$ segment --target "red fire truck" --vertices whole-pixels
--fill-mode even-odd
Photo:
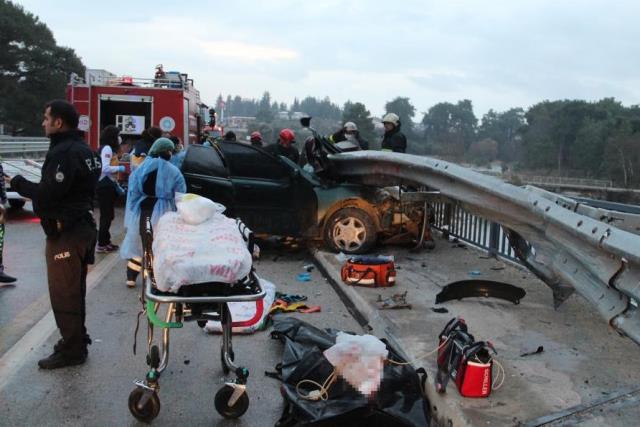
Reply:
[[[197,142],[203,125],[209,122],[208,111],[205,105],[201,103],[199,91],[194,88],[193,80],[186,74],[178,72],[166,72],[158,65],[153,79],[141,79],[129,77],[120,77],[104,70],[87,70],[84,80],[73,74],[67,88],[67,100],[74,104],[81,116],[79,128],[85,132],[85,138],[93,149],[98,149],[100,131],[107,125],[117,125],[120,129],[123,140],[128,140],[133,144],[139,139],[143,130],[152,126],[157,126],[165,132],[178,137],[186,144]]]

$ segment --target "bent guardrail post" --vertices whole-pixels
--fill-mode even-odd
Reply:
[[[361,151],[329,155],[332,173],[368,184],[377,185],[409,184],[425,185],[462,204],[466,210],[501,224],[507,230],[516,253],[526,266],[553,290],[555,306],[560,305],[575,290],[593,305],[604,319],[618,331],[640,344],[640,315],[637,308],[640,297],[640,237],[587,214],[598,214],[587,210],[580,214],[558,204],[536,189],[517,187],[500,180],[442,160],[405,154],[371,151]]]

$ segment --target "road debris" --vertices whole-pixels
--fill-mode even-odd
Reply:
[[[441,292],[436,295],[436,305],[451,300],[458,300],[471,297],[490,297],[502,299],[513,302],[515,304],[519,304],[520,300],[527,294],[522,288],[505,283],[488,280],[464,280],[449,284],[443,288]]]
[[[527,352],[521,354],[520,357],[525,357],[537,354],[543,353],[544,352],[544,348],[541,344],[541,346],[538,346],[536,350]]]
[[[376,300],[376,304],[379,309],[411,309],[412,305],[406,302],[407,290],[403,294],[394,294],[390,297],[382,299],[382,295],[378,294],[378,299]]]

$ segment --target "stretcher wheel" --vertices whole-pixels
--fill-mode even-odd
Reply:
[[[141,388],[136,388],[130,394],[128,403],[131,414],[140,421],[147,423],[156,418],[160,411],[160,401],[158,395],[154,392],[146,403],[141,409],[138,405],[144,394],[145,390]]]
[[[149,355],[147,357],[147,365],[151,367],[152,368],[156,369],[159,367],[160,359],[159,349],[158,346],[154,345],[151,348]]]
[[[233,406],[228,406],[228,402],[234,390],[232,386],[225,385],[216,393],[214,402],[217,412],[225,418],[238,418],[246,412],[249,406],[249,398],[246,392],[243,393]]]

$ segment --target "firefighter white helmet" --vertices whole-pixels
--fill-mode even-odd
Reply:
[[[347,131],[357,131],[357,127],[355,123],[350,121],[344,124],[344,130]]]
[[[397,127],[399,123],[399,116],[393,113],[389,113],[385,115],[382,120],[383,123],[390,123]]]

